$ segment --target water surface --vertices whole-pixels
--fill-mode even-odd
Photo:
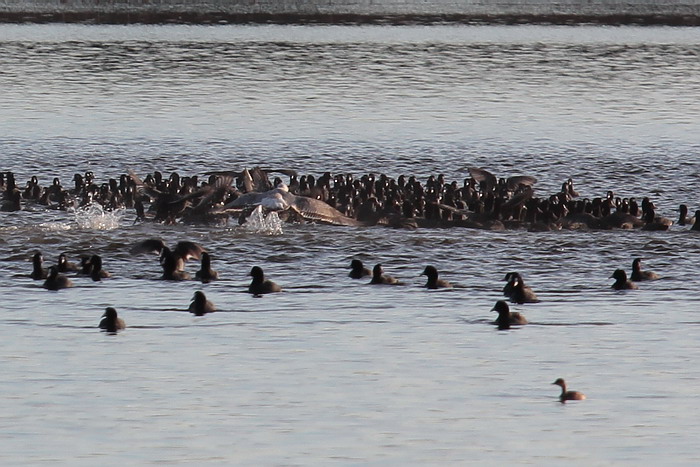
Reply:
[[[0,330],[4,375],[0,389],[7,402],[0,416],[4,464],[233,464],[244,465],[451,464],[697,464],[695,389],[698,385],[695,294],[698,236],[677,225],[668,232],[487,232],[462,229],[413,231],[286,224],[280,236],[238,227],[133,224],[134,212],[108,214],[107,222],[77,222],[75,213],[50,211],[31,205],[24,212],[0,214],[0,283],[4,292]],[[572,27],[326,27],[258,26],[192,27],[5,25],[0,27],[0,162],[22,184],[35,173],[45,186],[57,175],[66,186],[74,173],[93,170],[101,183],[131,168],[142,175],[155,170],[193,174],[258,165],[293,168],[302,173],[385,173],[390,176],[442,174],[461,183],[470,165],[484,167],[501,176],[536,175],[538,194],[553,193],[570,176],[583,196],[651,196],[662,214],[673,218],[680,202],[698,208],[699,153],[700,35],[695,29]],[[223,280],[206,285],[160,282],[157,258],[127,253],[135,241],[150,237],[201,242],[210,252]],[[59,254],[100,253],[113,278],[100,283],[74,277],[75,288],[53,293],[26,277],[36,248],[52,263]],[[533,323],[520,329],[496,332],[490,308],[501,295],[503,274],[518,269],[543,302],[515,307]],[[628,269],[637,255],[663,278],[627,294],[611,291],[609,275],[618,267]],[[407,284],[402,287],[375,288],[346,278],[351,258],[380,264]],[[261,265],[286,291],[257,299],[245,293],[252,265]],[[115,306],[129,327],[114,337],[95,329],[105,306]],[[430,263],[460,288],[429,293],[419,274]],[[198,319],[185,312],[194,290],[203,290],[221,311]],[[554,380],[560,376],[589,397],[585,402],[559,405]]]

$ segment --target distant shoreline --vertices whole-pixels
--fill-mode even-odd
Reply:
[[[587,24],[614,25],[700,26],[700,0],[417,0],[0,0],[0,22],[11,23],[149,24],[383,24],[392,25],[415,24],[531,24],[575,25]]]
[[[87,11],[0,11],[0,23],[72,23],[95,24],[196,24],[204,25],[233,24],[382,24],[390,25],[431,24],[501,24],[505,25],[528,24],[577,25],[587,24],[610,25],[685,26],[700,26],[700,16],[675,14],[582,14],[427,14],[337,14],[255,13],[196,12],[192,11]]]

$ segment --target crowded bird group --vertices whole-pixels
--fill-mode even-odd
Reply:
[[[470,175],[460,183],[447,181],[443,175],[430,175],[423,184],[414,176],[401,175],[395,179],[384,175],[366,174],[358,178],[350,174],[298,175],[295,171],[284,169],[263,169],[256,167],[250,170],[209,172],[205,180],[200,180],[198,175],[182,176],[173,171],[167,178],[157,170],[142,179],[132,170],[99,184],[92,171],[73,175],[73,188],[64,188],[57,176],[49,186],[41,186],[36,175],[30,177],[23,190],[18,186],[13,172],[0,172],[1,211],[19,211],[32,204],[50,209],[63,210],[98,204],[106,210],[134,209],[136,220],[173,224],[177,223],[224,224],[232,217],[243,222],[252,209],[258,206],[267,211],[276,211],[282,219],[291,222],[316,222],[339,225],[360,226],[382,225],[400,228],[436,227],[461,227],[493,230],[522,229],[537,231],[568,229],[623,229],[668,230],[674,221],[657,214],[654,202],[649,198],[620,197],[610,190],[602,197],[581,198],[571,179],[564,181],[558,192],[543,196],[535,195],[536,177],[522,175],[499,178],[483,168],[467,167]],[[691,225],[691,230],[700,230],[700,209],[690,218],[687,205],[681,204],[676,225]],[[278,175],[271,181],[268,175],[273,173],[290,176],[286,184]]]
[[[23,188],[18,187],[13,172],[0,172],[1,211],[20,211],[32,205],[60,211],[98,204],[106,210],[134,209],[136,222],[226,224],[231,217],[243,223],[253,210],[274,211],[283,220],[290,222],[312,222],[352,226],[382,225],[399,228],[461,227],[493,230],[520,229],[539,231],[566,229],[624,229],[667,230],[674,222],[657,214],[655,204],[648,198],[619,198],[611,190],[603,197],[581,199],[571,179],[562,182],[561,191],[542,197],[535,196],[536,177],[527,176],[497,177],[484,169],[469,166],[470,176],[460,184],[446,181],[444,175],[430,176],[423,184],[414,176],[402,175],[395,179],[384,175],[367,174],[357,178],[349,174],[324,173],[318,178],[283,169],[268,170],[257,167],[240,171],[210,172],[202,182],[198,176],[181,176],[175,171],[166,178],[158,170],[141,179],[133,170],[99,184],[92,172],[74,175],[72,188],[64,188],[59,178],[54,178],[49,186],[40,186],[38,176],[31,176]],[[202,264],[193,278],[204,283],[218,279],[219,275],[212,267],[210,254],[197,243],[182,241],[171,247],[159,239],[149,239],[133,246],[131,254],[156,253],[163,271],[161,279],[173,282],[192,279],[184,266],[186,261],[197,258]],[[44,289],[57,290],[73,286],[70,273],[99,281],[111,275],[102,268],[102,258],[96,254],[82,257],[79,264],[69,262],[64,253],[59,256],[56,264],[45,269],[41,252],[34,252],[31,279],[42,280]],[[508,272],[503,295],[515,304],[535,303],[540,300],[518,272]],[[381,264],[376,264],[371,271],[356,259],[351,262],[349,276],[354,279],[368,278],[370,285],[403,285],[401,281],[385,272]],[[641,259],[634,259],[630,278],[622,268],[612,272],[614,290],[636,289],[639,281],[657,279],[656,273],[641,270]],[[500,331],[527,324],[527,319],[520,312],[511,312],[507,301],[498,299],[492,310],[499,314],[494,323]],[[255,296],[283,291],[280,286],[266,278],[261,267],[255,265],[250,271],[251,282],[247,291]],[[215,311],[217,307],[200,291],[196,291],[187,310],[200,317]],[[100,329],[114,333],[126,327],[115,308],[108,306],[99,324]],[[428,289],[453,288],[452,284],[440,277],[436,268],[429,264],[423,271]],[[691,225],[690,230],[700,231],[700,209],[691,219],[686,205],[680,205],[677,226]],[[560,401],[584,399],[583,394],[567,390],[563,379],[553,382],[562,388]],[[269,180],[271,172],[289,176],[287,184],[279,177]]]

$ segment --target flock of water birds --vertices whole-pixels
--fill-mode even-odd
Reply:
[[[534,230],[640,228],[646,230],[668,230],[674,221],[656,214],[656,207],[650,198],[622,198],[609,191],[603,197],[580,198],[571,178],[563,182],[560,191],[544,196],[535,196],[536,177],[525,175],[499,178],[483,168],[467,167],[470,174],[460,185],[457,181],[448,182],[443,175],[431,176],[423,183],[413,176],[401,175],[395,179],[384,175],[366,174],[356,179],[352,174],[298,175],[295,171],[286,169],[263,169],[256,167],[250,170],[209,172],[203,181],[198,175],[186,176],[173,172],[167,178],[157,170],[142,179],[132,170],[98,184],[92,171],[73,175],[73,188],[65,188],[56,176],[48,186],[41,186],[37,176],[31,176],[23,188],[19,187],[12,172],[0,172],[1,211],[18,211],[34,206],[63,210],[99,203],[106,210],[135,209],[137,220],[167,223],[223,224],[233,217],[243,222],[254,208],[275,211],[285,220],[292,222],[318,222],[330,224],[359,226],[382,225],[404,228],[433,227],[462,227],[494,230],[513,229]],[[687,204],[679,205],[678,225],[692,225],[691,230],[700,230],[700,210],[695,211],[695,217],[689,217]],[[290,178],[286,184],[278,175],[270,182],[271,173],[287,174]]]
[[[250,170],[209,173],[201,183],[198,176],[182,177],[174,171],[167,179],[157,171],[142,179],[132,171],[99,184],[93,173],[75,174],[72,189],[65,189],[56,177],[49,186],[41,187],[37,176],[32,176],[20,190],[12,172],[0,172],[0,189],[3,194],[1,211],[18,211],[42,206],[46,209],[65,210],[97,203],[107,210],[134,208],[139,222],[184,223],[225,223],[232,216],[242,224],[253,211],[273,212],[288,222],[317,222],[340,225],[383,225],[400,228],[435,227],[463,227],[496,230],[520,228],[529,230],[638,228],[648,230],[667,230],[674,222],[656,214],[653,202],[645,196],[639,204],[635,198],[619,198],[609,191],[605,197],[580,200],[571,179],[564,182],[559,192],[541,198],[534,195],[535,178],[530,176],[498,178],[481,168],[469,168],[470,175],[460,187],[456,182],[446,182],[443,175],[430,176],[424,184],[413,177],[400,176],[396,179],[381,175],[368,174],[356,179],[350,174],[332,176],[328,171],[317,179],[311,175],[300,177],[290,170],[264,170],[256,167]],[[205,283],[219,278],[212,266],[210,253],[194,242],[182,241],[170,248],[161,239],[149,239],[133,245],[131,254],[157,253],[163,270],[162,280],[178,281],[192,279],[185,267],[186,260],[197,259],[202,265],[193,278]],[[102,258],[97,254],[82,256],[79,264],[71,263],[63,252],[55,265],[45,268],[42,253],[37,251],[33,253],[31,279],[44,281],[42,286],[50,291],[72,287],[72,282],[66,274],[73,273],[99,281],[111,276],[102,266]],[[539,299],[517,271],[505,275],[504,296],[514,303],[537,303]],[[630,279],[622,268],[614,271],[612,288],[618,290],[637,289],[636,282],[659,278],[655,273],[641,270],[641,258],[633,261]],[[370,270],[356,259],[351,262],[349,276],[354,279],[370,278],[371,285],[402,285],[401,281],[385,273],[380,263]],[[498,300],[492,310],[499,314],[494,323],[500,330],[528,324],[522,313],[511,312],[506,300]],[[253,266],[249,274],[252,279],[247,291],[256,296],[283,291],[279,285],[266,278],[261,267]],[[107,307],[99,324],[100,329],[115,334],[126,326],[114,307]],[[217,310],[202,291],[196,291],[187,310],[199,317]],[[423,271],[428,289],[453,288],[450,283],[440,278],[437,268],[429,264]],[[700,231],[700,209],[689,219],[686,205],[680,205],[677,224],[691,226],[691,230]],[[553,383],[561,387],[560,401],[586,399],[582,392],[568,391],[562,378]],[[267,175],[276,172],[289,175],[289,184],[277,177],[271,182]]]
[[[184,270],[185,262],[190,259],[200,259],[200,268],[195,274],[195,279],[207,283],[219,278],[218,272],[211,267],[211,257],[201,245],[188,241],[180,241],[171,250],[161,239],[148,239],[133,246],[130,252],[135,254],[150,252],[158,253],[160,263],[163,268],[162,280],[180,281],[191,279],[191,275]],[[33,268],[29,276],[35,280],[44,280],[43,287],[49,290],[57,290],[72,287],[73,283],[64,273],[73,273],[87,277],[94,281],[100,281],[111,276],[103,268],[100,255],[83,256],[79,265],[68,260],[64,252],[60,254],[56,264],[47,268],[43,268],[43,255],[38,251],[33,254]],[[524,281],[519,272],[508,272],[504,278],[506,284],[503,289],[503,295],[516,304],[535,303],[540,301],[536,294]],[[405,285],[400,280],[385,273],[381,264],[376,264],[371,271],[358,259],[352,259],[348,276],[353,279],[370,278],[369,285]],[[513,326],[521,326],[529,323],[524,315],[518,312],[511,312],[506,300],[498,300],[491,311],[498,311],[498,316],[493,323],[501,330],[509,329]],[[265,277],[263,269],[258,266],[253,266],[249,274],[252,279],[247,291],[255,296],[282,292],[282,287]],[[118,314],[114,307],[106,307],[98,326],[102,330],[114,334],[126,328],[126,323]],[[216,307],[202,291],[196,291],[187,310],[197,316],[202,316],[216,311]],[[440,278],[436,267],[428,265],[421,274],[428,278],[424,286],[429,289],[453,289],[452,283]],[[641,270],[641,260],[637,257],[633,262],[632,281],[641,281],[659,279],[655,273]],[[565,380],[559,378],[553,384],[561,386],[560,402],[585,399],[585,395],[576,391],[567,391]],[[619,290],[638,288],[633,282],[628,280],[624,271],[617,269],[613,275],[616,280],[612,287]]]

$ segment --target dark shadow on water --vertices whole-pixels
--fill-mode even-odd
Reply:
[[[108,2],[106,6],[81,9],[59,9],[55,7],[17,9],[0,12],[0,21],[14,23],[45,23],[50,22],[102,24],[228,24],[332,24],[361,25],[365,24],[398,25],[429,25],[449,23],[468,24],[547,24],[568,25],[575,24],[696,26],[700,24],[700,19],[692,14],[684,14],[670,10],[650,11],[642,9],[636,13],[602,8],[598,11],[583,13],[562,7],[559,11],[545,11],[535,14],[526,12],[494,12],[488,13],[467,11],[460,13],[416,13],[408,11],[393,14],[332,12],[308,12],[274,8],[269,11],[248,12],[234,8],[202,8],[190,11],[182,8],[139,8],[121,9],[109,8]]]

